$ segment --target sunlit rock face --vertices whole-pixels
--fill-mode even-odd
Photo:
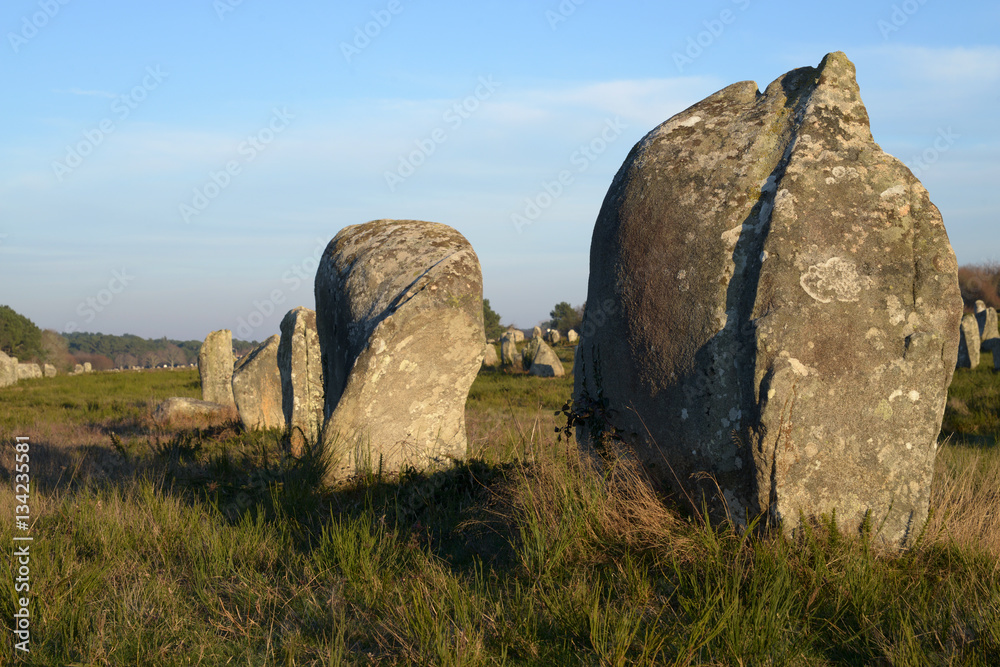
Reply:
[[[317,443],[323,425],[324,395],[322,379],[322,366],[315,311],[304,307],[297,307],[286,313],[280,325],[280,342],[278,350],[278,365],[281,382],[281,399],[283,415],[289,432],[289,441],[291,452],[296,455],[302,454],[307,443],[312,445]]]
[[[199,351],[198,366],[203,396],[203,400],[229,406],[235,407],[235,401],[232,389],[232,380],[234,365],[231,330],[223,329],[208,334]]]
[[[279,336],[274,334],[237,362],[232,373],[232,391],[241,422],[246,430],[271,429],[284,429],[285,421],[282,409],[282,390],[278,362]]]
[[[321,260],[315,281],[316,321],[324,369],[326,421],[321,441],[331,463],[330,480],[340,479],[368,469],[392,472],[410,466],[421,469],[443,464],[466,455],[465,405],[469,389],[481,366],[485,348],[480,261],[466,239],[454,229],[443,224],[409,220],[380,220],[345,228],[329,244]]]
[[[634,147],[610,185],[593,232],[588,298],[576,364],[575,397],[578,404],[604,396],[610,421],[659,485],[700,506],[705,501],[712,515],[741,522],[760,514],[792,531],[801,517],[835,512],[842,528],[854,531],[869,512],[882,540],[902,544],[926,519],[937,438],[956,358],[962,309],[955,258],[939,213],[912,172],[874,143],[851,63],[843,53],[831,53],[815,68],[798,68],[778,78],[761,94],[753,81],[733,84],[659,125]],[[586,447],[598,447],[589,424],[577,431]]]

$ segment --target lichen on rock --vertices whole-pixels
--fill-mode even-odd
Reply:
[[[926,517],[936,443],[957,351],[961,307],[955,258],[938,211],[910,170],[875,144],[850,60],[842,53],[829,53],[818,66],[791,70],[760,92],[752,81],[733,84],[659,125],[635,145],[611,183],[593,231],[591,271],[577,368],[602,367],[602,386],[614,423],[658,485],[700,505],[703,498],[714,516],[744,522],[758,514],[793,531],[800,517],[835,512],[845,528],[856,528],[869,513],[887,543],[903,543]],[[593,372],[576,376],[576,395],[597,393]],[[611,301],[614,310],[590,308]]]
[[[316,323],[324,369],[325,400],[322,444],[330,462],[330,480],[342,479],[367,469],[395,472],[409,466],[423,469],[465,456],[466,446],[464,411],[468,391],[480,367],[485,349],[482,302],[482,278],[478,258],[466,239],[451,227],[438,223],[409,220],[380,220],[345,228],[330,242],[321,260],[315,281]]]

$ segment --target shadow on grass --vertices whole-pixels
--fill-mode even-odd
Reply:
[[[280,430],[244,431],[235,421],[213,427],[176,429],[146,437],[120,434],[108,426],[109,446],[76,447],[76,456],[69,456],[64,449],[32,445],[39,458],[49,457],[36,479],[43,490],[63,494],[96,488],[127,488],[146,479],[153,482],[158,493],[168,494],[235,525],[249,518],[262,518],[290,532],[300,549],[311,550],[330,522],[367,516],[407,541],[415,543],[456,569],[465,570],[478,564],[499,565],[510,560],[513,528],[494,509],[501,487],[517,463],[494,464],[474,459],[455,462],[448,468],[432,472],[406,471],[399,474],[370,474],[332,488],[323,483],[325,466],[316,447],[308,447],[300,458],[290,455],[286,436]]]

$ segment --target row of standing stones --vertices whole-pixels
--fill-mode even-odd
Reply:
[[[997,311],[980,300],[976,302],[976,312],[964,315],[961,322],[958,358],[957,367],[962,368],[975,368],[979,365],[981,351],[986,351],[992,354],[995,370],[1000,372],[1000,332],[998,332],[998,322]]]
[[[566,371],[556,353],[547,343],[555,345],[561,341],[561,335],[558,330],[550,329],[543,334],[540,327],[535,326],[532,337],[519,351],[517,344],[525,340],[524,332],[513,327],[504,332],[500,340],[501,352],[499,357],[492,343],[488,341],[483,366],[511,369],[520,368],[535,376],[544,377],[563,377]],[[578,336],[575,331],[569,330],[566,342],[573,343],[577,342]]]
[[[50,364],[41,364],[25,362],[19,362],[17,357],[11,357],[0,350],[0,387],[10,386],[23,379],[44,378],[54,378],[58,373],[57,368]],[[92,369],[89,361],[83,364],[77,364],[72,374],[90,373]]]
[[[659,125],[635,145],[611,183],[592,233],[588,294],[574,366],[577,440],[599,465],[610,442],[639,461],[656,487],[709,512],[709,516],[746,525],[757,516],[792,533],[802,517],[835,514],[843,530],[855,530],[867,520],[887,544],[904,545],[927,518],[932,471],[948,388],[958,359],[962,307],[955,258],[938,211],[913,173],[874,142],[851,62],[840,52],[828,54],[817,68],[793,69],[760,92],[753,81],[731,85]],[[218,371],[223,399],[240,403],[244,394],[270,392],[258,401],[261,424],[282,414],[286,426],[294,423],[295,406],[304,405],[304,436],[314,432],[331,462],[330,480],[339,480],[367,467],[389,471],[430,467],[466,454],[464,406],[471,385],[488,351],[483,330],[481,270],[472,247],[456,230],[441,224],[408,220],[379,220],[342,229],[326,248],[315,278],[315,339],[301,339],[303,366],[296,366],[293,328],[242,361],[227,385],[228,367]],[[526,348],[533,370],[550,356],[552,375],[563,369],[538,330]],[[500,364],[525,365],[513,331],[502,338]],[[266,359],[271,384],[251,374]],[[200,360],[207,393],[213,360]],[[222,343],[218,358],[231,361],[231,348]]]
[[[199,352],[198,364],[203,400],[172,398],[158,406],[156,416],[163,421],[223,414],[235,407],[243,427],[249,430],[277,428],[288,431],[291,453],[301,456],[305,444],[317,442],[323,423],[323,395],[321,362],[315,312],[302,306],[287,312],[280,325],[281,334],[272,336],[234,364],[231,330],[212,331],[206,338]]]

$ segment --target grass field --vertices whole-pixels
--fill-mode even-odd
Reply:
[[[869,534],[845,537],[830,518],[809,526],[797,540],[705,524],[661,501],[624,461],[601,478],[579,460],[571,443],[556,441],[557,412],[571,393],[572,378],[546,379],[484,371],[472,387],[467,406],[470,457],[442,472],[367,477],[334,490],[321,488],[316,460],[286,458],[277,432],[244,433],[232,423],[205,429],[163,429],[150,420],[150,408],[165,397],[200,395],[196,370],[105,374],[23,381],[0,393],[0,543],[15,545],[14,437],[29,436],[31,473],[30,656],[13,651],[16,559],[0,579],[0,615],[5,631],[0,662],[39,665],[502,665],[1000,665],[1000,381],[987,354],[979,370],[958,370],[951,389],[933,491],[933,515],[916,547],[904,553],[880,551]],[[568,370],[572,348],[559,348]]]

